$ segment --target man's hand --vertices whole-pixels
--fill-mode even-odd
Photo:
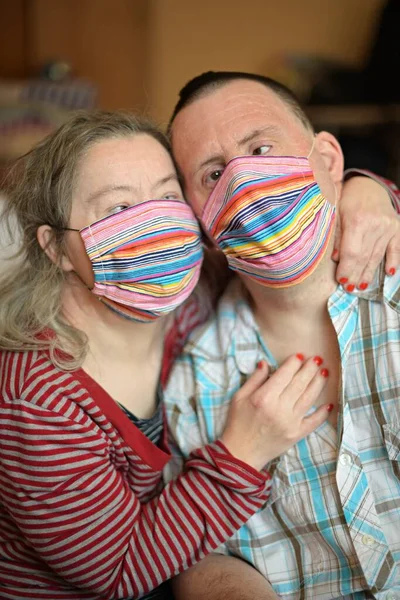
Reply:
[[[332,257],[335,261],[339,262],[336,275],[337,281],[343,285],[350,292],[356,288],[365,289],[371,282],[378,266],[386,254],[385,270],[388,275],[394,275],[400,263],[400,219],[393,208],[389,195],[383,186],[368,177],[356,176],[345,182],[342,193],[340,204],[340,218],[338,222],[334,250]]]

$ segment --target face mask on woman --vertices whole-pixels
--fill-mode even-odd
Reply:
[[[247,276],[266,286],[278,288],[299,284],[312,274],[324,256],[334,225],[335,209],[322,194],[307,157],[260,156],[242,156],[230,161],[204,207],[201,219],[206,230],[226,256],[231,269]]]
[[[74,231],[79,231],[92,266],[94,277],[94,284],[91,290],[98,297],[111,309],[125,318],[142,322],[149,322],[172,311],[186,300],[194,289],[198,281],[203,257],[201,237],[197,221],[190,207],[182,201],[161,199],[147,201],[101,219],[80,230],[65,228]]]

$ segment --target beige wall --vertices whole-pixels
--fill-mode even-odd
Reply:
[[[376,25],[376,17],[385,0],[148,0],[151,27],[149,31],[148,82],[149,101],[148,109],[160,122],[166,122],[176,101],[178,91],[186,81],[196,74],[211,69],[256,71],[267,74],[271,56],[276,56],[284,52],[301,52],[342,60],[351,64],[361,64],[368,51],[371,37]]]
[[[275,59],[285,53],[303,53],[341,60],[351,64],[361,64],[368,51],[377,16],[385,0],[0,0],[0,35],[7,43],[0,51],[0,76],[18,76],[36,71],[44,63],[53,59],[62,59],[70,62],[76,75],[92,80],[98,86],[100,106],[109,109],[121,108],[145,110],[162,122],[166,122],[175,103],[178,91],[186,81],[196,74],[209,69],[245,70],[268,74]]]

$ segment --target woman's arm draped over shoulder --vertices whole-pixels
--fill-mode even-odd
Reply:
[[[345,180],[340,201],[340,217],[337,221],[333,259],[339,262],[336,274],[337,281],[341,283],[343,279],[356,286],[372,282],[376,270],[386,254],[385,267],[387,275],[392,275],[400,265],[400,220],[398,214],[400,210],[400,193],[395,184],[368,171],[359,169],[350,169],[345,172]]]
[[[55,371],[55,376],[43,375],[46,367],[38,363],[34,368],[21,393],[16,397],[17,386],[4,383],[0,403],[0,494],[3,505],[35,552],[60,576],[72,585],[110,599],[137,597],[189,567],[232,535],[268,499],[269,487],[268,475],[254,470],[235,458],[218,442],[192,453],[181,476],[166,487],[159,497],[145,503],[139,502],[141,484],[144,488],[156,473],[136,455],[128,457],[129,471],[134,473],[134,486],[128,479],[126,462],[106,425],[100,428],[81,407],[94,402],[71,376]],[[21,381],[22,360],[15,354],[7,369],[15,374],[14,381]],[[0,573],[0,583],[6,584],[5,575]]]

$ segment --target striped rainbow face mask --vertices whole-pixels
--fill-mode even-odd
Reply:
[[[91,291],[96,295],[110,308],[120,315],[132,320],[143,322],[149,322],[173,310],[187,299],[198,282],[203,255],[200,233],[197,221],[190,207],[182,201],[161,199],[147,201],[103,218],[79,231],[94,272],[94,286]]]
[[[278,288],[299,284],[312,274],[324,256],[334,226],[335,208],[323,196],[307,158],[274,156],[241,156],[230,161],[204,207],[202,221],[205,228],[226,256],[231,269],[248,276],[265,286]]]

